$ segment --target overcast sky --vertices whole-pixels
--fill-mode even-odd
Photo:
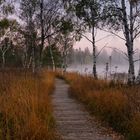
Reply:
[[[121,39],[115,36],[110,34],[111,33],[107,33],[103,31],[98,30],[97,33],[96,40],[98,40],[105,37],[105,36],[112,35],[96,43],[96,46],[98,46],[98,50],[99,50],[107,44],[107,46],[111,47],[118,48],[121,50],[126,51],[126,49],[125,42]],[[74,48],[81,48],[83,51],[87,46],[90,50],[91,52],[92,50],[92,46],[91,42],[90,42],[86,39],[83,37],[80,42],[75,43]],[[134,51],[135,49],[136,48],[140,48],[140,39],[137,39],[135,42],[135,46]],[[93,39],[91,37],[91,34],[90,33],[86,33],[86,35],[89,39]],[[111,54],[109,53],[113,50],[112,49],[108,49],[106,48],[108,53]],[[118,34],[121,35],[122,37],[124,36],[120,34],[123,34],[121,33]]]

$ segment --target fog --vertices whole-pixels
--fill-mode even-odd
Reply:
[[[72,72],[76,72],[82,74],[87,74],[91,75],[92,73],[92,64],[82,65],[78,64],[80,65],[72,65],[68,67],[67,71]],[[127,75],[128,71],[128,67],[127,63],[126,65],[118,65],[120,64],[116,65],[112,65],[111,70],[111,74],[120,73],[126,73]],[[97,73],[99,78],[105,78],[106,72],[106,65],[97,65]],[[139,67],[139,66],[137,63],[135,66],[135,70],[136,76],[138,75]],[[110,70],[108,72],[110,75]],[[117,66],[117,68],[115,67]]]
[[[106,67],[106,63],[109,63],[109,56],[113,57],[112,58],[111,67],[111,73],[117,72],[118,73],[128,73],[128,62],[127,57],[123,54],[128,52],[127,51],[125,44],[125,41],[110,33],[104,32],[106,31],[97,30],[96,39],[97,52],[98,51],[100,51],[105,45],[107,46],[101,53],[98,57],[97,60],[97,70],[98,76],[104,76]],[[89,63],[87,64],[80,63],[69,65],[68,71],[76,71],[80,73],[90,73],[91,75],[92,71],[92,44],[87,39],[83,37],[80,41],[75,43],[74,48],[77,49],[82,48],[80,49],[84,51],[87,47],[88,48],[91,54],[90,58],[91,58]],[[140,51],[139,49],[140,39],[138,38],[137,38],[134,43],[134,50],[136,50],[136,52],[134,55],[134,60],[138,60],[139,58]],[[139,62],[136,62],[135,65],[135,71],[137,77],[140,65]],[[92,40],[91,33],[86,33],[85,36]],[[117,32],[118,35],[123,38],[124,37],[122,32]],[[117,66],[117,71],[116,69]],[[81,59],[83,59],[82,57]],[[86,72],[85,71],[86,68]]]
[[[122,73],[128,73],[128,67],[129,69],[127,57],[120,51],[114,49],[109,53],[108,54],[107,49],[103,49],[103,51],[98,55],[97,60],[97,71],[98,77],[104,78],[107,71],[109,74]],[[67,60],[68,64],[68,68],[67,71],[73,72],[77,72],[83,74],[92,74],[92,69],[93,65],[92,63],[93,59],[91,51],[87,48],[86,48],[83,50],[79,49],[72,49],[69,54]],[[140,63],[138,60],[135,64],[135,72],[136,76],[138,75],[139,67],[140,67]],[[134,55],[134,59],[137,60],[139,59],[139,53],[137,53]],[[107,66],[107,62],[108,64],[108,68],[106,68]],[[99,52],[98,50],[97,53]]]

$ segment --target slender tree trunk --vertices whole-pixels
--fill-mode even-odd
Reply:
[[[62,64],[63,72],[66,72],[67,66],[67,51],[66,53],[67,45],[67,40],[65,35],[65,40],[63,54],[63,60]]]
[[[41,43],[40,50],[40,54],[39,58],[40,56],[39,61],[40,64],[39,64],[41,68],[42,62],[42,50],[43,52],[45,38],[44,37],[44,15],[43,10],[44,12],[44,5],[43,7],[44,3],[44,0],[41,0],[40,5],[40,15],[41,29]]]
[[[133,51],[133,21],[132,23],[133,17],[132,19],[133,15],[132,17],[133,10],[132,12],[132,6],[130,2],[130,29],[129,26],[127,16],[126,7],[125,0],[123,0],[121,1],[122,7],[123,20],[124,28],[124,33],[126,40],[126,44],[128,55],[129,64],[128,79],[128,83],[130,84],[134,84],[135,80],[135,73],[134,66]]]
[[[32,49],[32,72],[35,73],[35,46],[33,44]]]
[[[2,69],[6,68],[5,67],[5,53],[2,53]]]
[[[64,72],[66,72],[67,68],[67,55],[65,51],[64,58]]]
[[[132,81],[133,84],[135,81],[135,71],[134,67],[135,69],[134,64],[134,60],[133,56],[134,54],[133,50],[134,42],[133,32],[134,28],[134,24],[133,19],[134,21],[133,16],[133,5],[131,0],[130,3],[130,32],[129,30],[130,34],[130,49],[129,53],[131,54],[128,54],[129,58],[130,72],[131,78],[130,76],[131,81],[130,82]]]
[[[67,68],[67,63],[66,60],[67,62],[66,58],[66,54],[64,52],[63,63],[63,72],[66,72]]]
[[[53,71],[55,71],[55,67],[56,69],[54,58],[51,46],[50,45],[49,49],[51,57],[52,64],[53,68]]]
[[[62,57],[62,64],[61,65],[62,73],[63,75],[66,71],[65,60],[65,52],[63,50]]]
[[[28,60],[27,67],[28,70],[31,66],[32,68],[32,56],[30,56]]]
[[[111,73],[112,69],[112,56],[109,56],[109,60],[110,70],[110,77],[111,79],[111,75],[112,71]]]
[[[94,0],[93,0],[90,6],[91,13],[92,19],[92,39],[93,53],[93,75],[95,79],[97,79],[97,75],[96,64],[96,51],[95,38],[95,12],[93,6]]]
[[[31,45],[30,43],[31,47],[31,51],[32,61],[32,72],[35,73],[36,61],[35,60],[35,56],[36,42],[35,44],[36,34],[34,29],[34,25],[31,19],[30,26],[30,33]]]
[[[135,80],[135,75],[134,66],[133,53],[133,52],[132,48],[129,49],[128,47],[128,51],[129,65],[128,78],[128,84],[134,84]]]
[[[23,68],[26,69],[27,67],[27,60],[28,56],[27,49],[27,43],[26,46],[22,59],[23,64]]]
[[[63,59],[62,62],[62,68],[63,72],[66,72],[66,58],[65,51],[63,51],[63,52],[62,56],[63,54],[62,59]]]
[[[48,41],[50,54],[51,55],[52,67],[53,71],[55,71],[55,67],[56,69],[55,64],[55,63],[53,54],[51,46],[50,38],[48,36]]]
[[[67,68],[67,44],[68,46],[67,41],[67,37],[65,37],[66,39],[65,40],[64,53],[64,72],[66,72]]]
[[[96,66],[96,51],[95,38],[95,28],[93,24],[92,31],[92,38],[93,52],[93,75],[95,79],[97,79],[97,75]]]

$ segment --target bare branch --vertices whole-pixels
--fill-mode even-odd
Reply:
[[[109,47],[111,46],[106,46],[106,48],[109,48],[117,52],[122,52],[120,53],[126,56],[124,57],[123,56],[124,59],[128,61],[128,60],[128,56],[127,53],[126,53],[123,51],[117,48]],[[126,57],[127,57],[126,59],[125,57]]]
[[[105,47],[106,49],[106,47],[108,43],[107,42],[103,48],[102,46],[102,48],[98,53],[96,56],[97,58],[103,50]]]
[[[140,30],[139,32],[137,32],[133,38],[134,39],[138,38],[140,34]]]
[[[96,43],[101,41],[104,40],[104,39],[109,37],[113,35],[108,35],[104,37],[99,39],[99,40],[96,41]]]
[[[134,60],[134,63],[138,62],[139,60],[140,62],[140,59],[136,59],[138,60]]]
[[[117,34],[111,31],[106,30],[99,28],[101,30],[105,32],[110,33],[123,40],[124,41],[125,41],[127,40]]]
[[[95,41],[95,43],[99,42],[105,39],[106,38],[110,37],[112,35],[108,35],[104,37],[99,39],[100,40]],[[86,36],[82,34],[81,35],[86,38],[89,42],[93,43],[92,40],[91,40]]]
[[[93,43],[88,37],[82,34],[81,35],[86,38],[89,42]]]

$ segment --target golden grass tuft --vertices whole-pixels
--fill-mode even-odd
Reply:
[[[130,139],[135,140],[136,140],[140,139],[140,112],[135,114],[134,114],[130,124],[130,134],[129,135]]]
[[[130,139],[135,140],[140,140],[140,88],[139,86],[135,86],[129,87],[130,86],[120,84],[120,83],[116,84],[112,82],[107,82],[103,80],[96,80],[91,77],[87,76],[82,76],[78,74],[74,73],[68,73],[63,76],[67,81],[68,81],[71,86],[70,90],[70,94],[85,104],[89,111],[98,117],[102,120],[106,122],[112,127],[116,130],[122,133],[127,135]]]
[[[49,94],[51,94],[53,90],[54,86],[54,74],[49,72],[50,73],[43,72],[39,74],[34,75],[29,72],[17,71],[9,71],[7,72],[0,72],[0,139],[3,140],[55,140],[54,122],[52,114],[52,107],[51,107]]]

